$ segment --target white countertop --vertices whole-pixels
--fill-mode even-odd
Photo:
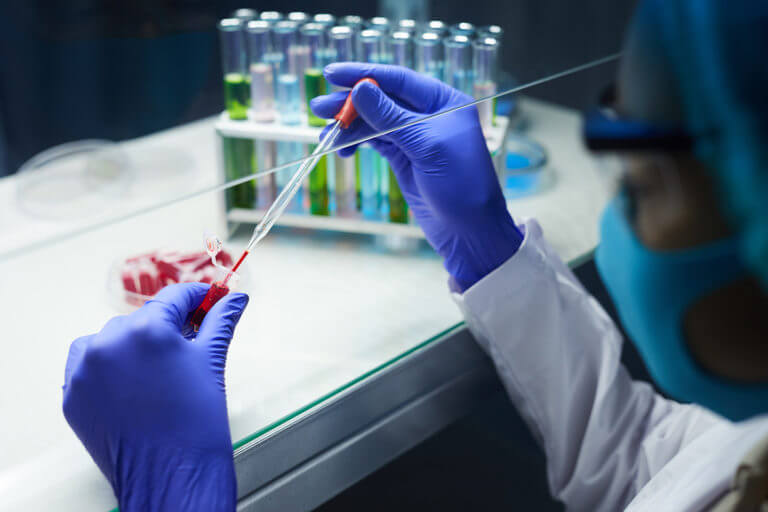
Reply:
[[[240,323],[229,354],[227,373],[228,395],[233,441],[240,439],[328,393],[365,372],[462,320],[446,289],[446,275],[438,258],[427,251],[398,255],[378,250],[364,238],[280,232],[267,237],[248,261],[251,302]],[[205,194],[143,215],[137,216],[0,261],[0,303],[3,313],[0,401],[0,510],[108,511],[116,504],[110,488],[69,428],[61,412],[61,385],[68,346],[75,337],[97,331],[116,311],[105,289],[109,267],[116,257],[161,247],[196,247],[203,231],[220,224],[215,195]],[[587,254],[597,243],[597,218],[607,200],[606,188],[594,165],[581,147],[579,118],[575,113],[528,100],[522,106],[532,121],[528,134],[548,147],[555,184],[538,195],[508,203],[514,216],[537,216],[553,246],[569,261]],[[146,178],[163,172],[161,187],[143,188],[141,179],[122,202],[116,202],[108,217],[215,184],[217,174],[213,118],[121,144]],[[14,176],[0,180],[0,254],[88,226],[86,221],[54,222],[28,218],[14,207]]]

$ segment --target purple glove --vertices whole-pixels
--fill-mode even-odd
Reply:
[[[514,254],[522,242],[522,236],[509,214],[480,125],[476,108],[469,107],[391,133],[368,142],[390,162],[404,196],[431,245],[443,258],[446,269],[463,289],[467,289]],[[331,84],[351,88],[360,78],[371,77],[379,83],[380,89],[369,83],[360,83],[352,91],[352,100],[360,117],[342,134],[339,144],[347,143],[372,134],[418,120],[426,114],[432,114],[472,102],[472,98],[434,79],[398,66],[355,63],[336,63],[325,67],[325,76]],[[343,104],[349,92],[341,91],[312,99],[311,106],[313,113],[324,118],[332,118]],[[339,150],[341,157],[354,154],[355,146]]]
[[[67,420],[113,488],[122,512],[141,511],[235,511],[237,492],[225,394],[224,371],[228,347],[236,325],[248,301],[245,294],[232,294],[219,301],[207,315],[195,339],[186,320],[206,295],[209,285],[196,283],[167,286],[152,300],[130,315],[112,318],[99,333],[77,339],[71,345],[65,372],[63,408]]]

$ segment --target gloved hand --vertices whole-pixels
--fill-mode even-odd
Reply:
[[[238,293],[226,296],[210,310],[194,340],[186,320],[206,295],[209,285],[195,283],[167,286],[153,299],[132,314],[111,319],[98,334],[82,337],[72,343],[66,365],[63,406],[65,417],[113,488],[122,512],[187,511],[235,511],[237,497],[232,448],[225,397],[224,371],[228,347],[236,325],[248,301],[247,295]]]
[[[493,270],[515,253],[523,239],[508,212],[481,129],[476,107],[468,107],[443,116],[410,126],[369,141],[390,163],[404,196],[432,247],[443,257],[445,267],[462,288],[466,289]],[[398,66],[355,63],[337,63],[326,66],[324,73],[327,80],[336,86],[351,87],[361,78],[370,77],[377,81],[381,88],[365,82],[357,85],[352,91],[352,100],[359,116],[341,136],[338,143],[344,144],[368,135],[418,120],[426,114],[431,114],[469,103],[474,99],[436,80]],[[318,117],[331,118],[338,112],[349,93],[345,90],[312,99],[311,108]],[[355,146],[339,150],[341,157],[354,154]]]

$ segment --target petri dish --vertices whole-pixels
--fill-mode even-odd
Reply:
[[[505,145],[504,168],[501,174],[501,182],[505,198],[510,199],[528,196],[539,192],[546,184],[548,179],[547,164],[548,160],[545,148],[530,138],[516,134],[508,135]]]
[[[127,194],[135,176],[130,160],[117,144],[106,140],[93,139],[73,142],[55,146],[36,155],[22,165],[18,172],[16,197],[18,206],[25,214],[54,221],[67,221],[92,216],[114,207],[114,202]]]

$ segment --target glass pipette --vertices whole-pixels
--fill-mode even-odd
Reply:
[[[266,236],[293,198],[304,180],[313,169],[324,152],[333,147],[342,131],[342,129],[346,129],[357,116],[350,94],[342,107],[334,117],[335,121],[329,131],[310,156],[301,165],[255,227],[252,236],[240,257],[222,281],[213,283],[201,304],[192,316],[191,322],[195,330],[198,330],[201,323],[206,314],[215,303],[229,292],[227,284],[233,273],[235,273],[255,245]],[[377,86],[377,82],[370,78],[363,78],[354,85],[364,82],[369,82]]]

